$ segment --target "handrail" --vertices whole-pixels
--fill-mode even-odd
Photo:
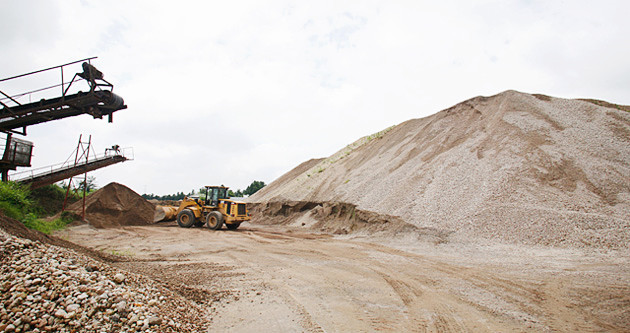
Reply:
[[[13,181],[21,181],[45,175],[51,173],[65,170],[69,170],[78,166],[83,166],[98,161],[104,160],[118,156],[124,157],[127,160],[133,160],[134,156],[133,147],[126,147],[117,153],[115,152],[106,152],[100,155],[95,155],[94,159],[87,162],[84,161],[75,165],[67,162],[59,163],[47,166],[41,167],[19,172],[11,173],[8,177]],[[18,176],[18,178],[14,177]]]
[[[58,68],[77,63],[88,60],[88,61],[94,59],[99,58],[97,57],[89,57],[91,58],[87,58],[80,60],[79,60],[61,65],[56,66],[28,73],[22,74],[7,78],[1,79],[0,78],[0,82],[7,81],[13,79],[30,75]]]
[[[63,85],[71,83],[71,81],[66,81],[68,82],[63,82],[63,83],[50,86],[43,88],[37,89],[32,91],[26,92],[11,96],[8,96],[4,98],[0,98],[0,101],[10,99],[15,102],[17,103],[18,102],[12,99],[15,98],[19,98],[27,95],[46,90],[51,89],[62,86]],[[81,80],[85,80],[83,79],[81,78]],[[0,91],[3,94],[2,92]]]
[[[56,69],[60,69],[61,78],[60,83],[42,88],[37,89],[11,96],[1,91],[0,92],[5,98],[0,99],[0,103],[4,108],[10,112],[10,107],[1,101],[9,99],[17,105],[21,105],[14,97],[32,96],[34,94],[49,90],[57,87],[61,87],[61,98],[63,100],[73,84],[77,78],[82,79],[79,73],[75,74],[71,81],[67,82],[64,79],[64,67],[75,64],[87,61],[88,65],[92,63],[90,61],[99,57],[91,57],[79,60],[60,65],[23,74],[13,76],[6,78],[0,80],[2,82],[24,77]],[[95,84],[101,90],[100,86],[107,86],[113,89],[113,85],[101,78],[101,80],[108,84]],[[90,86],[90,92],[94,91],[94,84],[86,80]]]

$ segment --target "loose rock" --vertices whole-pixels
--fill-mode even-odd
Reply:
[[[117,283],[119,284],[124,282],[126,278],[124,274],[119,273],[115,275],[114,274],[113,280]]]
[[[71,250],[25,239],[8,234],[2,227],[7,218],[0,216],[0,249],[0,324],[0,332],[74,332],[78,331],[97,332],[131,332],[141,330],[156,332],[195,332],[204,331],[205,314],[201,307],[175,295],[169,290],[150,279],[117,269]],[[186,312],[177,311],[181,308],[187,308]],[[22,226],[19,221],[9,222]],[[157,299],[169,301],[156,302]]]

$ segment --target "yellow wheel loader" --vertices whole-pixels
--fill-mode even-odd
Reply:
[[[238,228],[242,222],[251,220],[251,218],[245,202],[235,201],[228,198],[228,187],[220,186],[205,186],[205,199],[195,198],[184,198],[176,212],[177,222],[180,227],[189,228],[193,226],[201,226],[205,223],[207,227],[213,230],[219,230],[225,223],[226,229],[234,230]]]

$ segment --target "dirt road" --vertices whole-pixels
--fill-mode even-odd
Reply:
[[[95,229],[86,225],[67,229],[58,236],[82,245],[130,258],[112,265],[150,276],[166,284],[191,300],[208,306],[208,327],[210,331],[250,332],[255,331],[406,331],[429,332],[466,331],[630,331],[630,265],[624,255],[596,254],[537,248],[443,244],[439,245],[381,241],[374,239],[342,238],[308,232],[296,228],[244,225],[237,231],[211,231],[204,228],[182,229],[172,224],[110,229]]]

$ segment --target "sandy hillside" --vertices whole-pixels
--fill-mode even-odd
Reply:
[[[508,91],[491,97],[476,97],[425,118],[410,120],[352,143],[326,159],[305,162],[251,197],[248,201],[261,203],[293,201],[322,202],[342,202],[356,205],[357,209],[398,217],[419,228],[427,228],[449,234],[450,239],[482,238],[512,243],[626,249],[630,243],[630,116],[627,107],[596,101],[572,100]]]

